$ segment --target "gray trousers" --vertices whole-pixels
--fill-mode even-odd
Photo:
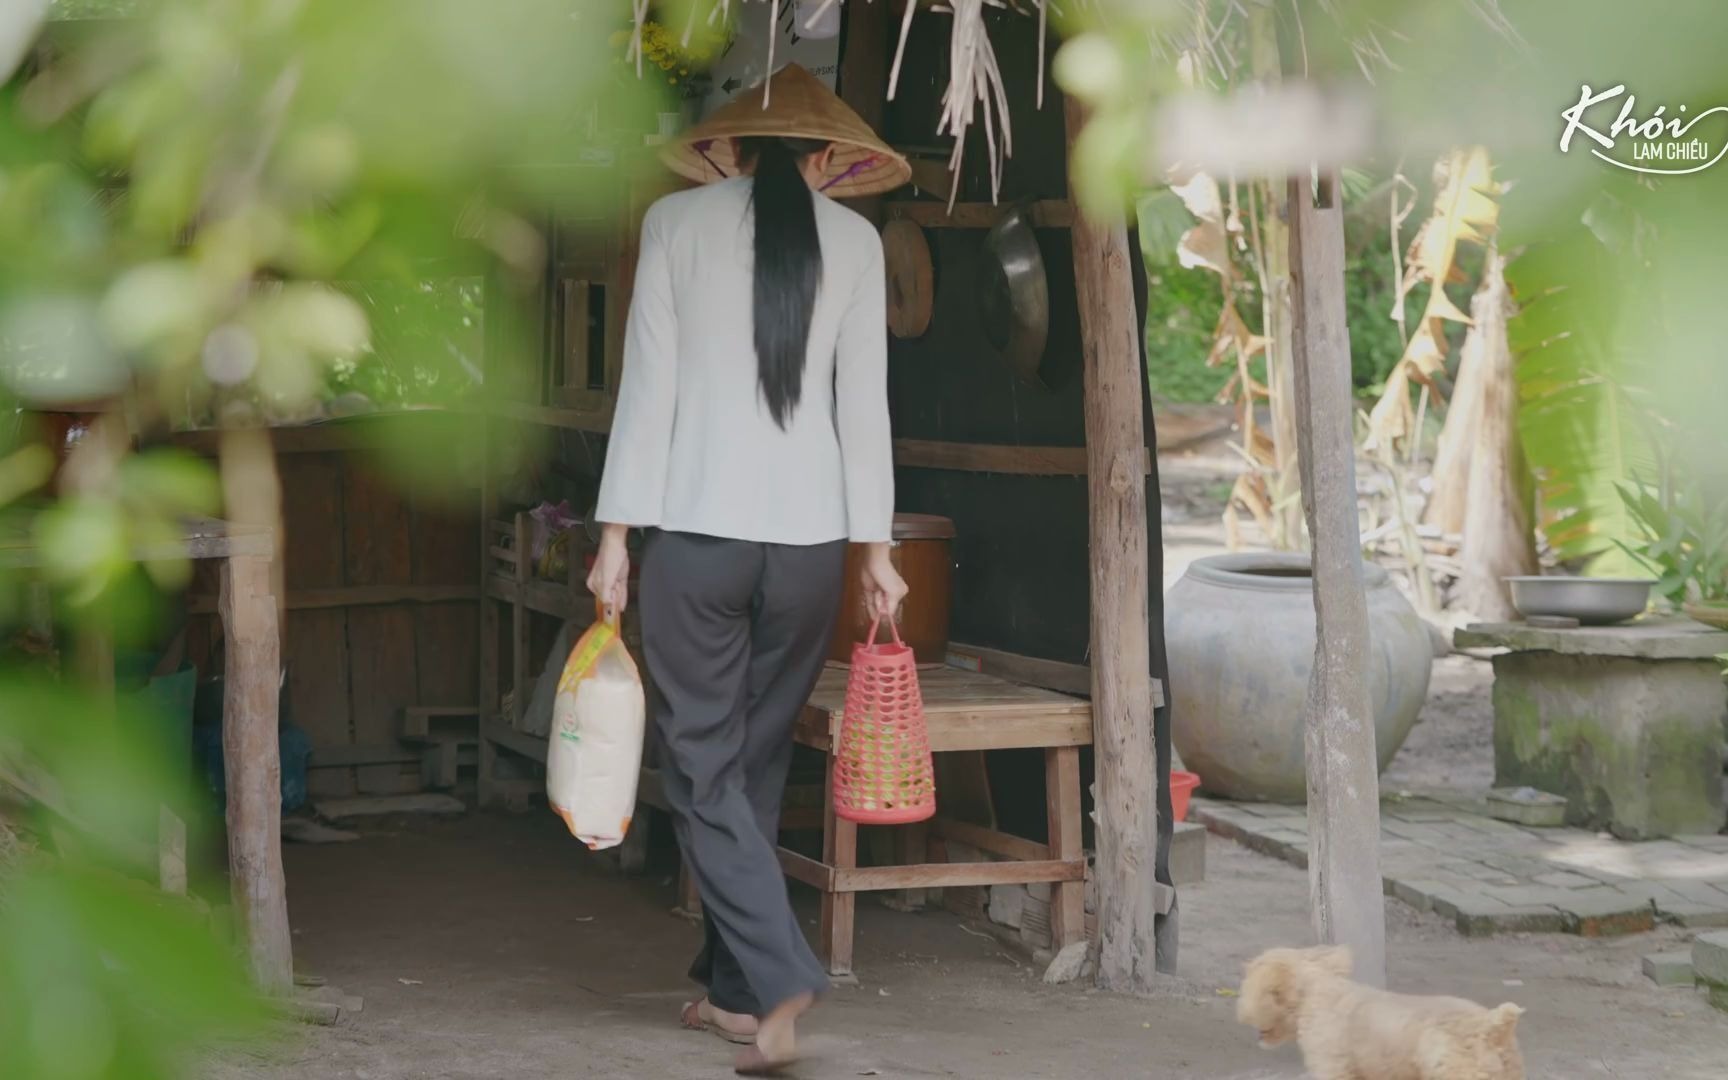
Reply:
[[[824,992],[829,984],[796,919],[776,852],[780,810],[792,754],[792,728],[824,664],[840,595],[846,542],[810,546],[778,545],[661,531],[649,535],[641,569],[640,604],[643,646],[655,689],[654,715],[662,746],[662,782],[682,852],[694,876],[705,911],[705,944],[689,974],[708,989],[711,1003],[727,1011],[760,1016],[798,994]]]

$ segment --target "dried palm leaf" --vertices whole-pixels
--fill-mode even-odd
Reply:
[[[1497,187],[1492,179],[1490,161],[1484,147],[1454,150],[1436,164],[1434,213],[1421,226],[1410,247],[1392,316],[1402,322],[1404,300],[1419,283],[1430,285],[1427,304],[1398,364],[1389,376],[1384,393],[1370,414],[1366,448],[1372,450],[1382,445],[1395,445],[1415,433],[1415,412],[1411,399],[1411,384],[1420,384],[1437,397],[1441,396],[1437,378],[1443,374],[1448,353],[1446,323],[1470,324],[1472,319],[1447,296],[1445,284],[1463,279],[1455,260],[1461,243],[1483,244],[1498,223]]]

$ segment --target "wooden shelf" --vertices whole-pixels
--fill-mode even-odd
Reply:
[[[487,415],[555,428],[582,431],[595,434],[608,434],[612,425],[612,409],[592,410],[522,403],[495,403],[484,409]]]
[[[567,620],[577,619],[582,613],[592,613],[592,600],[588,593],[574,591],[570,586],[542,579],[532,579],[525,582],[518,582],[503,572],[494,572],[487,581],[487,595],[496,600],[512,604],[518,603],[535,612]]]

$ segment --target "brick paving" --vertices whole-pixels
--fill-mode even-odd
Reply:
[[[1381,869],[1386,893],[1418,909],[1453,919],[1461,933],[1480,936],[1509,931],[1569,933],[1600,936],[1649,930],[1659,921],[1690,927],[1728,927],[1728,835],[1689,836],[1648,842],[1627,842],[1580,829],[1525,827],[1490,818],[1475,804],[1401,797],[1382,801]],[[1307,819],[1304,807],[1230,802],[1196,798],[1189,815],[1217,834],[1300,866],[1307,866]]]

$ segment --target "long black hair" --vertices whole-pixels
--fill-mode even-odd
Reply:
[[[755,166],[751,199],[754,212],[753,320],[759,386],[774,422],[783,429],[800,401],[809,334],[822,266],[813,195],[800,170],[805,159],[829,145],[826,141],[788,137],[748,137],[739,139],[738,156],[744,164]]]

